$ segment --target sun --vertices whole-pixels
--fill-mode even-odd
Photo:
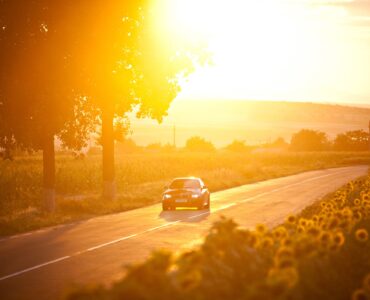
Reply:
[[[169,40],[195,38],[204,40],[208,45],[210,51],[213,55],[213,66],[197,72],[192,77],[191,83],[184,85],[184,93],[198,91],[198,95],[210,93],[210,97],[221,97],[238,98],[246,89],[251,98],[267,98],[272,99],[272,93],[278,98],[285,97],[291,93],[298,92],[306,88],[312,78],[317,77],[317,66],[325,50],[321,46],[321,37],[317,30],[307,19],[307,12],[302,5],[295,5],[293,1],[271,0],[232,0],[228,1],[206,0],[158,0],[155,5],[160,17],[156,21],[161,33],[171,37]],[[217,95],[211,94],[217,85]]]

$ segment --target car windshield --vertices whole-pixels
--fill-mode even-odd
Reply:
[[[172,189],[188,188],[192,189],[196,189],[200,188],[200,184],[199,180],[195,179],[176,179],[170,184],[169,188]]]

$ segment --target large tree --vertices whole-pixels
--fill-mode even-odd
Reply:
[[[85,82],[84,86],[87,92],[94,100],[101,113],[103,156],[103,197],[113,199],[116,193],[114,165],[114,122],[136,108],[138,117],[149,117],[161,121],[171,102],[176,96],[180,89],[179,81],[194,70],[194,64],[205,61],[204,52],[191,43],[186,43],[182,40],[168,40],[168,36],[160,34],[153,25],[152,20],[161,16],[154,16],[150,5],[153,1],[138,0],[134,1],[112,1],[94,1],[94,8],[85,11],[85,17],[88,24],[83,44],[77,51],[80,55],[79,66],[82,71],[80,80]]]
[[[27,149],[43,151],[43,180],[45,207],[49,210],[53,210],[55,206],[55,172],[54,139],[57,134],[70,147],[79,148],[83,145],[94,118],[93,111],[88,108],[88,99],[76,87],[76,83],[73,75],[75,71],[73,57],[74,42],[78,42],[79,37],[69,22],[72,9],[71,1],[62,2],[49,0],[1,0],[0,5],[0,66],[0,121],[3,126],[0,131],[0,146],[7,148],[15,146]]]

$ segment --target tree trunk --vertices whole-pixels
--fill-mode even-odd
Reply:
[[[54,139],[54,135],[50,134],[45,138],[43,146],[43,197],[45,210],[49,212],[53,212],[56,206],[55,201],[55,158]]]
[[[114,165],[114,133],[113,122],[114,116],[113,109],[104,108],[102,114],[102,134],[103,156],[103,192],[103,198],[113,200],[116,196],[115,172]]]

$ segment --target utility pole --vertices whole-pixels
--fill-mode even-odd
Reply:
[[[370,119],[369,121],[369,130],[368,141],[368,145],[369,149],[368,149],[370,152]]]
[[[176,148],[176,125],[173,125],[173,147]],[[370,127],[370,122],[369,125]]]

